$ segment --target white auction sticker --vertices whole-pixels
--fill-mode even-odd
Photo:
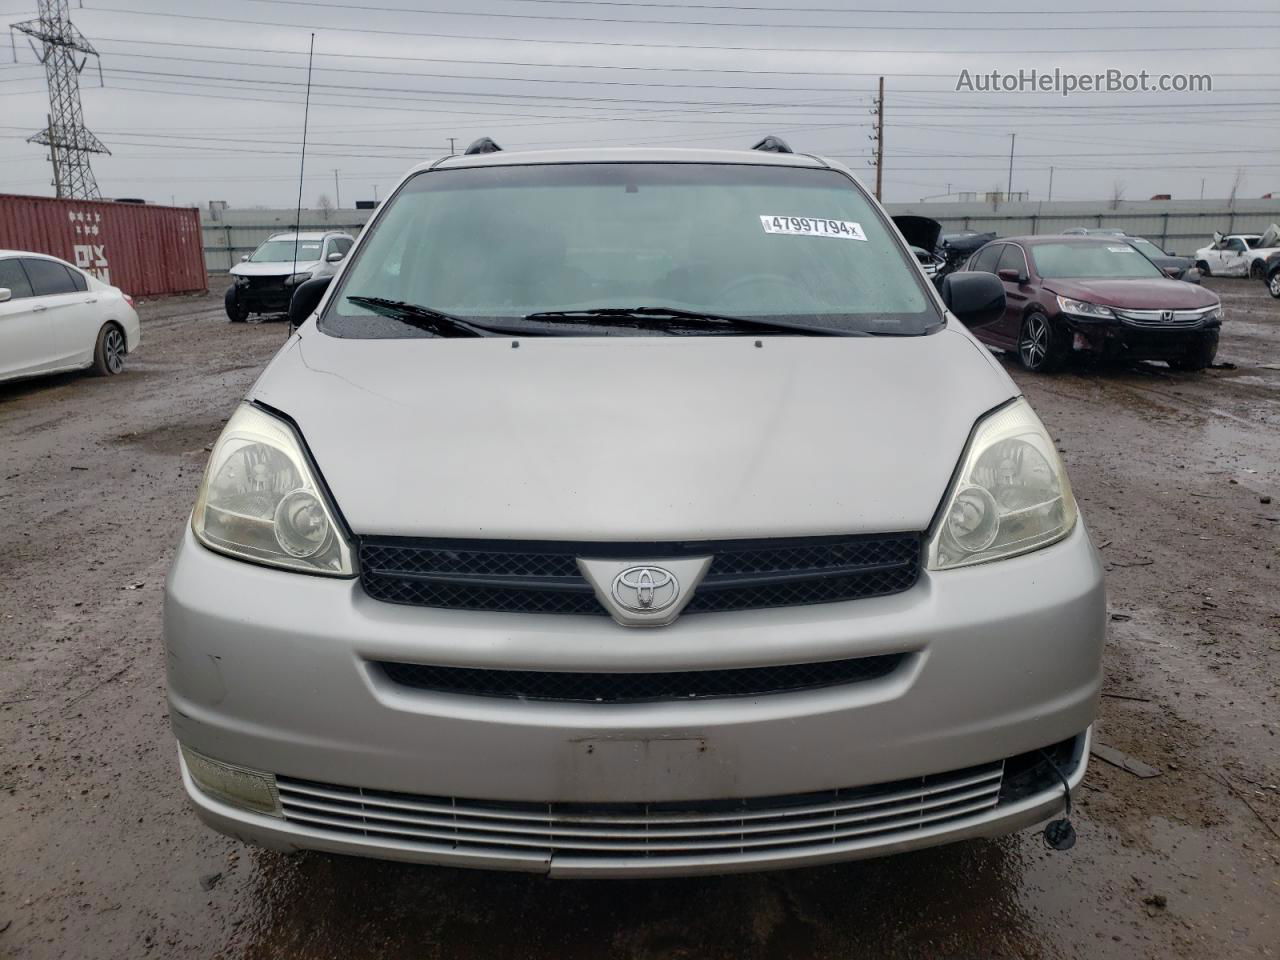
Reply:
[[[866,242],[867,238],[860,224],[855,222],[823,218],[761,215],[760,220],[765,233],[775,234],[824,237],[851,240],[858,240]]]
[[[1127,245],[1117,245],[1113,246],[1108,246],[1107,251],[1115,253],[1132,253],[1137,252],[1134,248]]]

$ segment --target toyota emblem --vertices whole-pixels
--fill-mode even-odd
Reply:
[[[642,613],[656,613],[669,607],[678,599],[680,588],[677,579],[670,571],[657,566],[634,566],[623,570],[613,580],[611,591],[613,597],[620,607],[630,611]]]

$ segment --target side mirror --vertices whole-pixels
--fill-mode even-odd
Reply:
[[[950,274],[943,278],[940,288],[940,293],[946,306],[966,327],[973,328],[986,326],[997,321],[1003,316],[1006,305],[1006,293],[999,277],[990,273],[974,271],[961,271]]]
[[[243,262],[248,262],[250,258],[250,255],[246,254],[241,256],[240,261]]]
[[[290,301],[288,312],[289,323],[291,328],[296,328],[302,325],[315,310],[323,298],[328,287],[333,277],[321,277],[308,280],[298,286],[295,290]]]
[[[330,263],[335,263],[339,262],[344,258],[344,254],[340,251],[334,251],[326,256],[326,261]]]
[[[997,271],[998,278],[1005,282],[1020,284],[1025,283],[1028,279],[1026,275],[1015,269],[1009,268],[1005,268]]]
[[[12,292],[10,288],[0,288],[0,303],[8,302],[12,296]]]
[[[1166,276],[1173,279],[1179,279],[1183,271],[1183,268],[1173,266],[1163,267],[1163,271]]]

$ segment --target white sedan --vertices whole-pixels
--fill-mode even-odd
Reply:
[[[136,349],[140,340],[140,321],[130,296],[61,260],[42,254],[0,249],[0,381],[93,367],[97,375],[115,375],[122,371],[126,354]]]

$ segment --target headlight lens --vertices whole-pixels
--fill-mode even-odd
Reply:
[[[966,451],[928,546],[928,567],[937,571],[1008,557],[1036,550],[1064,537],[1076,525],[1077,509],[1065,470],[1047,432],[1026,401],[1020,399],[981,420]]]
[[[234,413],[214,447],[198,495],[192,518],[193,533],[207,547],[242,559],[312,573],[349,577],[353,572],[350,547],[290,425],[250,405],[244,404]]]
[[[1060,308],[1063,312],[1086,317],[1109,319],[1114,318],[1114,313],[1109,307],[1084,301],[1058,296],[1057,301]]]
[[[298,285],[306,281],[311,278],[311,272],[300,272],[290,275],[284,282],[286,286]]]

